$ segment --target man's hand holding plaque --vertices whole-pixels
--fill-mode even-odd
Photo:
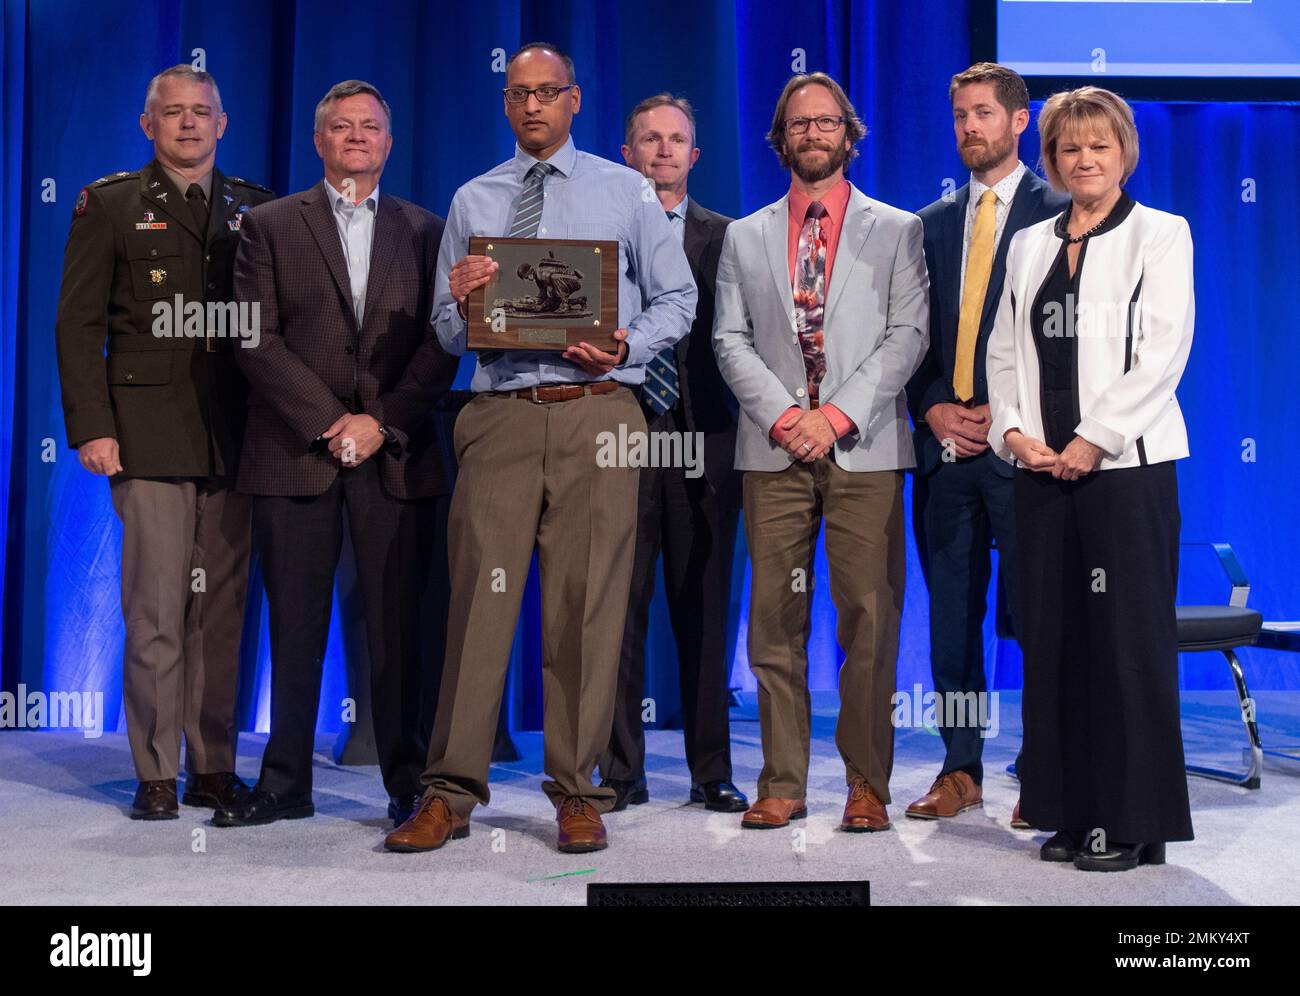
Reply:
[[[452,267],[449,274],[449,287],[462,318],[468,318],[468,297],[470,292],[489,283],[500,265],[490,257],[478,255],[468,255],[458,260]]]
[[[615,366],[621,365],[627,357],[628,349],[625,341],[628,333],[626,329],[617,329],[614,334],[614,338],[617,342],[617,353],[606,352],[586,342],[567,348],[561,356],[578,365],[588,374],[599,377],[609,374]]]

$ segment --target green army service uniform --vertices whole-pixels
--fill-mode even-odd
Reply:
[[[133,760],[140,781],[174,779],[179,771],[181,732],[186,740],[186,769],[194,775],[234,771],[238,664],[251,532],[251,501],[234,490],[249,389],[234,360],[241,324],[230,308],[219,313],[206,305],[233,301],[233,267],[244,212],[274,197],[270,189],[212,170],[208,184],[179,186],[156,159],[140,170],[109,175],[83,189],[77,199],[65,253],[56,332],[58,361],[68,444],[75,448],[102,436],[117,439],[123,471],[109,479],[113,505],[123,524],[121,594],[125,631],[123,696]]]

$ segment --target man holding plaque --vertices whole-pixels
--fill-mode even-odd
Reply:
[[[647,429],[636,394],[649,360],[687,333],[695,313],[696,290],[686,258],[649,183],[636,171],[575,150],[569,129],[582,100],[570,59],[550,44],[530,43],[508,60],[504,109],[518,142],[514,157],[461,187],[453,199],[439,257],[433,319],[440,341],[451,354],[480,349],[471,386],[476,395],[456,420],[455,445],[459,471],[449,519],[450,602],[445,667],[418,812],[385,839],[389,851],[425,851],[468,834],[471,810],[487,801],[490,757],[520,600],[534,547],[538,550],[541,575],[546,793],[556,809],[560,851],[593,851],[607,846],[601,815],[615,805],[615,789],[593,785],[591,774],[609,738],[632,566],[638,490],[638,467],[596,460],[602,440]],[[531,278],[521,278],[518,239],[539,239],[533,261],[558,258],[582,274],[582,308],[571,295],[562,315],[542,315],[544,295]],[[504,238],[511,266],[490,258]],[[473,237],[484,253],[468,253]],[[612,319],[598,317],[616,303]]]

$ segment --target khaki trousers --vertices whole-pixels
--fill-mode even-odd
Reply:
[[[449,514],[448,545],[451,591],[444,672],[423,782],[427,793],[443,797],[458,816],[467,817],[476,804],[487,804],[490,758],[522,593],[534,548],[538,549],[542,607],[545,792],[554,804],[566,796],[581,796],[603,813],[614,805],[614,789],[595,787],[590,776],[609,739],[633,559],[639,472],[635,467],[602,467],[596,461],[602,433],[645,431],[645,419],[632,391],[622,387],[610,393],[545,404],[487,393],[478,394],[457,417],[454,439],[459,470]]]
[[[137,776],[142,782],[177,778],[182,730],[186,745],[185,769],[194,775],[234,771],[237,733],[235,719],[239,661],[251,537],[251,498],[234,491],[233,482],[214,479],[159,479],[131,478],[109,480],[113,505],[122,523],[121,602],[125,629],[123,695],[128,734]]]
[[[810,631],[814,551],[823,519],[832,599],[837,615],[837,639],[846,657],[839,672],[840,711],[835,740],[846,767],[846,782],[864,779],[883,802],[890,802],[888,787],[893,757],[892,696],[895,690],[897,648],[904,589],[905,565],[901,471],[847,472],[826,457],[811,464],[795,463],[781,472],[746,472],[744,476],[744,519],[752,569],[748,640],[749,662],[757,680],[764,765],[758,783],[758,797],[805,799],[810,749],[810,698],[807,682],[807,643]]]

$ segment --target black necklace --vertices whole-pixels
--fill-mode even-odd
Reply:
[[[1069,236],[1067,227],[1067,238],[1069,244],[1076,244],[1091,236],[1104,226],[1108,220],[1110,211],[1106,216],[1094,226],[1080,235],[1076,237]]]

